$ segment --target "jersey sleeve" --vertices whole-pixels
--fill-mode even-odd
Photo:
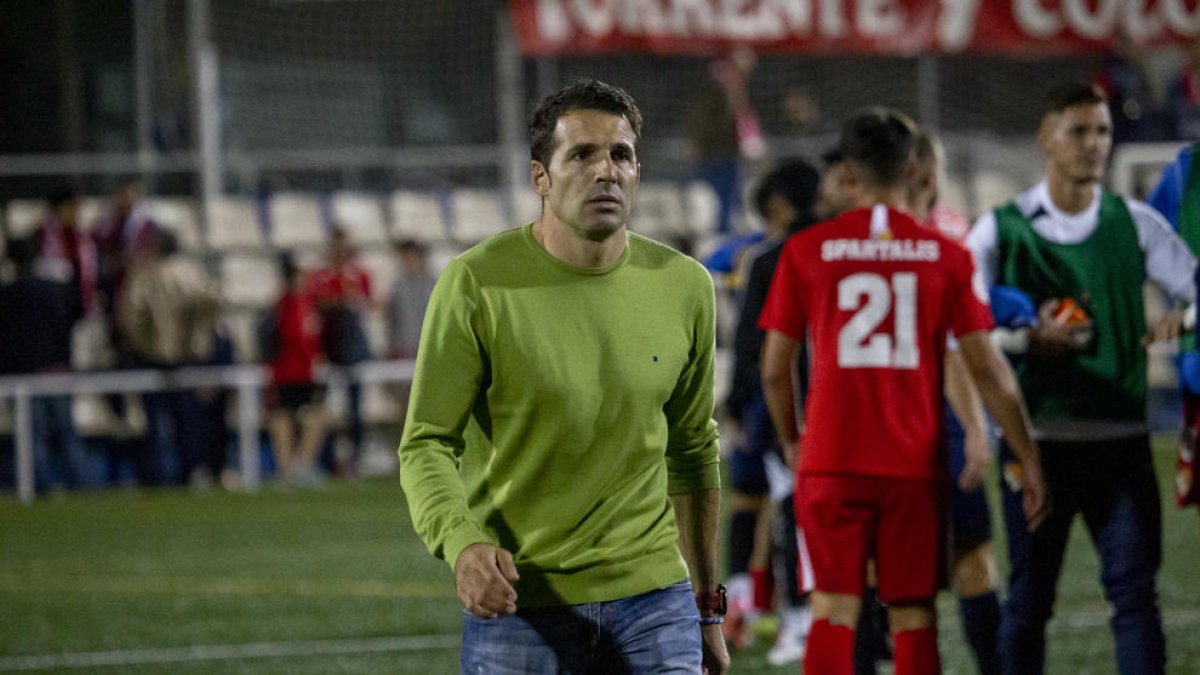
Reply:
[[[806,313],[802,295],[801,256],[800,238],[794,237],[785,246],[768,291],[766,301],[758,321],[758,326],[764,330],[773,330],[784,334],[798,341],[802,341],[805,333]]]
[[[964,336],[979,330],[990,330],[994,325],[989,303],[988,287],[983,275],[976,267],[971,253],[965,250],[958,250],[955,280],[951,291],[952,297],[949,327],[955,336]]]

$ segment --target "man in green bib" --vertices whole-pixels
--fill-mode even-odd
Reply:
[[[423,326],[409,408],[399,451],[401,478],[416,530],[432,553],[453,567],[458,595],[467,610],[460,661],[462,673],[512,674],[601,673],[724,673],[729,661],[721,631],[725,604],[716,562],[720,488],[716,423],[713,419],[715,330],[713,282],[699,262],[626,229],[641,174],[636,150],[643,121],[634,100],[621,89],[593,80],[569,87],[544,99],[531,118],[531,185],[543,202],[539,220],[492,237],[452,260],[435,285]]]
[[[1112,143],[1112,123],[1103,92],[1084,82],[1058,86],[1048,94],[1036,140],[1045,162],[1046,178],[1036,186],[981,217],[967,240],[988,283],[1015,287],[1029,296],[1040,311],[1017,371],[1039,441],[1052,511],[1038,530],[1028,533],[1020,508],[1020,466],[1004,443],[1001,448],[1005,513],[1011,560],[1009,596],[1003,614],[999,648],[1007,675],[1036,675],[1044,671],[1046,621],[1050,618],[1070,527],[1077,512],[1082,514],[1101,562],[1101,583],[1111,606],[1118,671],[1125,675],[1163,673],[1166,656],[1155,582],[1161,559],[1161,505],[1151,457],[1146,412],[1146,343],[1179,337],[1184,312],[1173,308],[1156,327],[1147,332],[1142,296],[1144,281],[1152,280],[1177,302],[1194,302],[1196,259],[1163,218],[1146,204],[1109,193],[1099,187]]]

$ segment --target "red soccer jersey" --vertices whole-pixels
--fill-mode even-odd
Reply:
[[[305,294],[289,291],[281,297],[276,309],[278,355],[271,365],[273,382],[277,384],[310,384],[314,382],[314,366],[320,358],[321,345],[320,340],[321,323],[312,298]]]
[[[312,272],[308,280],[307,288],[319,305],[328,302],[353,302],[358,300],[369,301],[371,296],[370,276],[366,270],[351,261],[338,268],[329,267],[320,268]]]
[[[801,341],[810,338],[811,374],[798,472],[804,473],[843,474],[930,479],[946,475],[938,443],[942,432],[942,366],[947,330],[962,335],[991,328],[992,320],[982,279],[976,275],[970,253],[961,245],[900,212],[877,205],[872,209],[860,209],[817,225],[793,237],[785,246],[758,325]]]

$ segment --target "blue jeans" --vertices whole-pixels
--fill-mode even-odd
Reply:
[[[1100,442],[1044,442],[1039,443],[1052,510],[1043,524],[1033,534],[1028,533],[1021,507],[1021,493],[1009,479],[1013,454],[1005,443],[1001,449],[1003,500],[1012,569],[1008,602],[1004,605],[1000,642],[1006,675],[1037,675],[1043,672],[1045,655],[1045,624],[1051,616],[1069,532],[1076,513],[1082,514],[1101,563],[1101,582],[1114,614],[1110,624],[1115,637],[1117,666],[1121,675],[1153,675],[1165,672],[1165,646],[1155,580],[1161,561],[1161,507],[1148,436]]]
[[[682,581],[666,588],[623,599],[579,605],[520,609],[516,614],[487,620],[466,614],[460,663],[462,674],[515,675],[592,675],[695,674],[701,672],[702,649],[698,615],[689,581]]]
[[[34,458],[35,462],[35,487],[38,492],[44,492],[52,485],[61,483],[70,489],[77,489],[83,486],[87,460],[82,440],[75,431],[72,415],[72,400],[70,395],[36,396],[31,401],[31,416]]]

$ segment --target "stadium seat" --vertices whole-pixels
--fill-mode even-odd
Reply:
[[[451,201],[453,217],[451,232],[452,239],[465,244],[474,244],[513,225],[508,222],[502,203],[494,189],[458,188],[451,192]]]
[[[678,188],[673,183],[643,183],[638,191],[637,198],[631,217],[631,229],[646,236],[668,242],[682,238],[691,238],[692,233],[687,226],[684,202]]]
[[[212,211],[209,215],[207,235],[209,247],[219,250],[243,247],[261,248],[263,244],[262,230],[260,224],[257,204],[253,199],[221,196],[212,201]]]
[[[333,223],[343,228],[356,244],[370,244],[387,242],[387,235],[383,208],[378,198],[372,194],[346,191],[339,191],[330,196],[330,210]]]
[[[428,242],[444,241],[447,237],[445,219],[441,202],[435,194],[400,190],[393,193],[390,200],[392,223],[392,235],[395,240],[411,239]]]
[[[245,307],[260,308],[271,306],[279,297],[283,290],[281,273],[275,260],[268,256],[236,253],[227,253],[221,257],[219,269],[223,300],[232,305]]]
[[[83,197],[80,200],[77,218],[81,228],[86,231],[90,231],[94,229],[100,217],[106,212],[108,204],[106,199],[95,197]]]
[[[145,203],[149,217],[158,224],[169,229],[179,237],[180,244],[184,250],[194,250],[198,248],[201,240],[198,225],[197,211],[195,202],[190,199],[156,197],[147,199]]]
[[[7,234],[16,237],[26,236],[34,230],[46,213],[47,202],[39,200],[13,200],[8,202],[6,210]]]
[[[326,230],[318,198],[315,194],[296,192],[279,192],[272,195],[269,202],[269,208],[271,243],[278,248],[314,247],[322,245],[326,238]]]

